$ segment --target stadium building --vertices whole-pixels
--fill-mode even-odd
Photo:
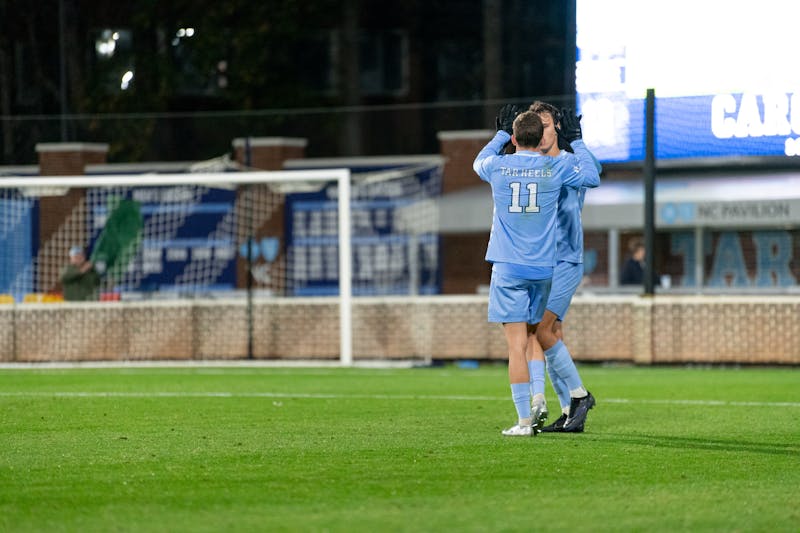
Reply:
[[[14,214],[19,202],[6,197],[2,215],[17,225],[5,237],[0,338],[8,361],[72,359],[342,358],[342,349],[351,349],[350,359],[505,359],[502,333],[484,320],[489,267],[483,258],[491,219],[491,197],[470,166],[492,130],[440,132],[440,154],[324,159],[304,157],[307,141],[301,138],[242,138],[231,141],[231,154],[201,162],[106,164],[107,145],[76,143],[38,145],[39,165],[0,168],[5,181],[63,175],[63,188],[27,193],[35,202],[24,217]],[[796,320],[798,308],[798,233],[800,226],[800,175],[791,169],[710,171],[660,168],[656,188],[656,270],[660,276],[656,297],[642,296],[642,287],[620,286],[617,279],[628,241],[642,236],[643,180],[630,165],[607,165],[601,187],[588,193],[584,213],[586,244],[585,280],[566,322],[572,351],[579,360],[624,360],[645,363],[695,362],[796,363],[800,338]],[[108,219],[107,198],[89,201],[98,187],[68,187],[79,175],[110,181],[119,176],[196,176],[200,184],[204,174],[264,170],[300,173],[343,168],[351,172],[351,296],[348,334],[341,326],[340,267],[335,181],[312,187],[273,187],[258,197],[245,189],[190,191],[177,185],[136,191],[146,226],[136,251],[115,280],[106,281],[100,304],[59,303],[59,271],[68,248],[79,241],[94,245]],[[297,343],[297,332],[312,327],[326,333]],[[138,335],[102,336],[109,327],[129,331],[133,324]],[[760,342],[759,326],[770,330],[770,344]],[[246,232],[229,221],[251,225]]]

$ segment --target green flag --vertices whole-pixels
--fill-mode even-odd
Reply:
[[[143,223],[139,203],[135,201],[118,197],[111,197],[108,201],[108,217],[105,225],[94,245],[90,258],[98,272],[115,279],[119,277],[127,268],[130,261],[136,253],[141,242]]]

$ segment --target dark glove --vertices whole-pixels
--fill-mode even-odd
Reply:
[[[564,139],[569,143],[582,138],[582,132],[580,122],[582,115],[576,115],[571,108],[562,108],[559,117],[559,125],[555,128],[558,136]]]
[[[558,111],[554,111],[553,116],[554,128],[557,134],[557,144],[559,149],[573,153],[575,153],[569,142],[563,135],[563,133],[558,125],[561,120],[561,113]]]
[[[496,129],[506,131],[509,135],[513,135],[513,125],[514,119],[523,111],[520,107],[514,104],[506,104],[500,109],[498,114],[496,117]]]

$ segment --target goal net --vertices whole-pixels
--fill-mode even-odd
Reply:
[[[439,293],[440,281],[436,199],[441,187],[439,166],[421,166],[353,173],[346,168],[291,171],[49,177],[0,179],[0,303],[0,350],[7,360],[290,358],[337,359],[348,365],[354,358],[354,337],[360,357],[426,358],[433,330],[414,313],[404,317],[397,334],[406,336],[404,348],[399,347],[375,311],[376,307],[390,314],[405,307],[388,303],[390,297]],[[72,248],[83,248],[100,280],[86,300],[74,301],[64,287],[71,282],[65,276]],[[354,328],[354,295],[364,301],[363,327]]]

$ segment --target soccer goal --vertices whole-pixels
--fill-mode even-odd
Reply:
[[[440,167],[432,166],[354,173],[346,168],[281,171],[7,178],[0,179],[0,348],[5,361],[143,359],[330,359],[352,364],[354,295],[364,300],[360,320],[371,325],[360,342],[367,354],[393,349],[386,321],[375,309],[397,318],[397,309],[407,309],[407,302],[392,304],[385,298],[437,294],[439,281],[436,201],[441,188]],[[96,291],[85,302],[66,298],[64,272],[73,247],[81,247],[100,276]],[[413,313],[400,324],[398,336],[423,335],[407,339],[411,348],[397,348],[388,358],[426,358],[432,329],[411,322],[425,316]]]
[[[198,315],[185,301],[206,299],[238,311],[228,326],[245,336],[220,350],[222,356],[241,353],[244,345],[251,350],[252,306],[240,306],[255,297],[285,297],[309,291],[314,282],[308,275],[309,265],[292,264],[297,253],[286,239],[287,218],[294,214],[286,199],[311,193],[327,195],[324,226],[319,228],[320,247],[333,258],[326,291],[338,299],[338,353],[343,364],[351,362],[351,248],[350,171],[346,169],[270,172],[8,178],[0,180],[0,250],[0,293],[22,305],[17,311],[26,321],[15,323],[16,356],[38,357],[40,352],[59,358],[59,350],[73,352],[74,357],[103,358],[121,353],[123,357],[192,357],[203,331],[196,331]],[[60,302],[64,292],[63,270],[69,261],[70,248],[83,247],[101,277],[94,303],[79,302],[65,306],[43,308],[44,303]],[[110,301],[137,302],[139,314],[158,316],[164,311],[163,322],[119,320]],[[139,335],[139,340],[109,346],[109,342],[93,342],[82,333],[93,328],[88,337]],[[108,326],[121,329],[137,326],[138,332],[108,331]],[[29,347],[24,346],[25,334],[40,341]],[[211,312],[209,329],[222,318]],[[40,321],[55,317],[59,319],[38,326]],[[165,343],[163,332],[173,329]],[[213,356],[213,346],[206,350],[209,357]],[[76,309],[85,320],[76,320]],[[155,348],[155,353],[147,353],[147,346]],[[28,303],[43,304],[26,309]]]

